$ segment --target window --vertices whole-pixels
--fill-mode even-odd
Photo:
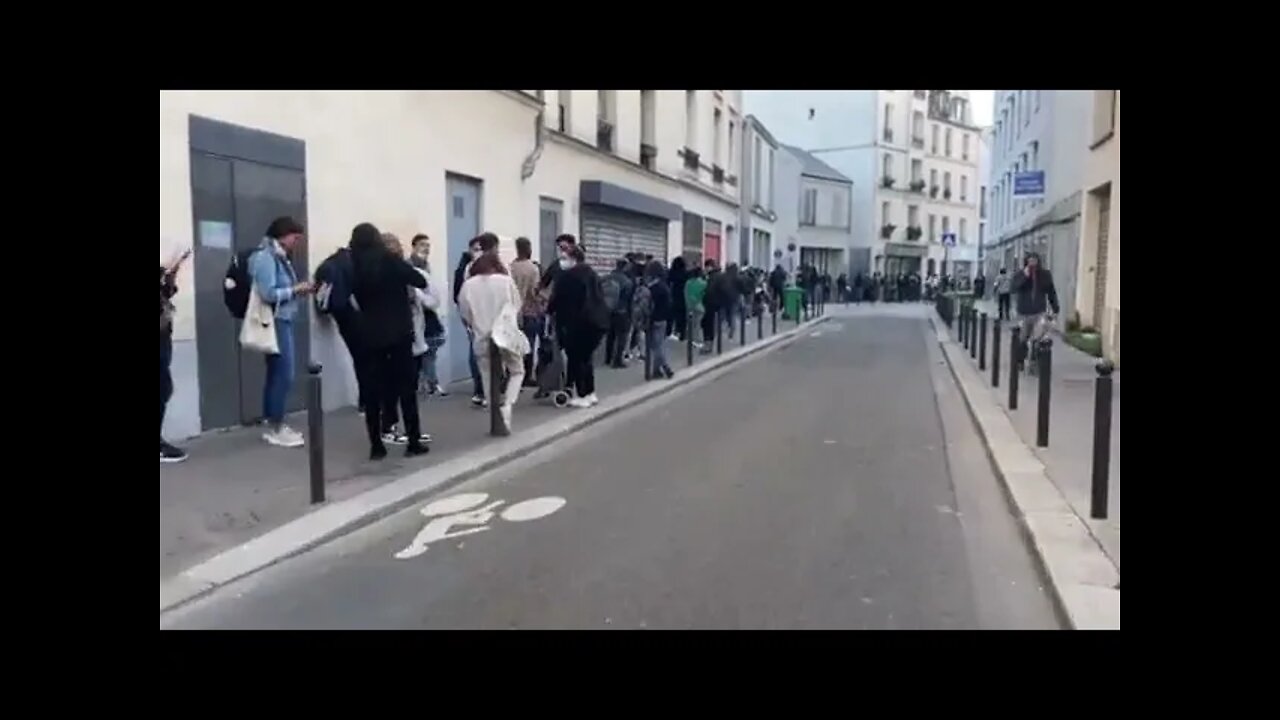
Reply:
[[[883,178],[893,178],[892,168],[892,155],[889,153],[884,153],[882,163],[882,174]]]
[[[805,225],[812,226],[816,224],[816,215],[817,193],[817,189],[804,189],[802,193],[802,202],[800,216],[800,224]]]
[[[1031,91],[1027,90],[1020,91],[1021,97],[1021,103],[1023,114],[1023,126],[1029,125],[1032,114],[1029,99]]]
[[[886,103],[884,111],[883,137],[885,141],[892,142],[893,140],[892,121],[892,115],[893,107],[892,103]]]
[[[952,156],[952,129],[947,127],[945,134],[945,154],[948,158]]]
[[[987,217],[987,186],[980,186],[980,196],[979,200],[980,210],[980,218],[985,220]]]
[[[891,205],[889,201],[882,202],[881,208],[882,226],[885,225],[891,224]]]
[[[573,91],[569,90],[559,90],[558,93],[559,110],[558,127],[559,132],[570,132],[571,122],[571,100]]]
[[[941,222],[942,226],[942,233],[944,236],[950,233],[950,218],[944,215]]]
[[[697,125],[696,120],[697,116],[696,95],[696,91],[692,90],[686,90],[686,135],[685,144],[686,148],[696,152],[697,148],[696,136]]]
[[[599,120],[612,124],[615,118],[616,112],[616,91],[608,90],[597,90],[598,100],[597,116]]]
[[[969,160],[970,148],[970,137],[968,133],[962,133],[962,160]]]
[[[763,163],[763,142],[761,137],[757,135],[753,138],[752,187],[751,200],[754,204],[763,206],[764,198],[763,188],[761,182],[763,174],[762,161]]]
[[[967,202],[968,188],[967,176],[961,174],[960,179],[960,198],[961,202]]]
[[[921,181],[923,172],[922,161],[918,159],[913,159],[911,162],[911,183],[914,185]]]
[[[931,128],[931,153],[936,154],[938,153],[939,132],[939,128],[938,124],[934,123]]]
[[[1114,132],[1116,107],[1118,95],[1118,90],[1094,90],[1093,144],[1099,144]]]
[[[938,186],[937,169],[930,169],[930,192],[935,193]]]
[[[984,245],[985,241],[985,225],[980,224],[978,228],[979,235],[978,242],[979,246]]]
[[[1034,109],[1037,114],[1040,110],[1041,104],[1041,90],[1033,90],[1034,100]]]
[[[915,111],[913,115],[912,143],[914,147],[923,148],[924,144],[924,126],[925,122],[923,112]]]
[[[723,167],[721,147],[721,141],[723,121],[723,117],[722,112],[718,109],[714,109],[713,114],[713,142],[712,153],[714,166]]]
[[[945,196],[949,197],[951,193],[952,183],[952,176],[950,172],[944,172],[944,178],[943,191]]]
[[[728,125],[727,157],[726,164],[726,173],[730,173],[734,169],[735,147],[735,123],[731,120]]]
[[[959,218],[959,234],[958,238],[960,244],[967,244],[967,222],[966,218]]]
[[[919,226],[919,207],[915,205],[910,205],[908,208],[908,227],[914,228]]]
[[[640,94],[641,112],[641,144],[652,146],[656,146],[656,93],[652,90],[642,90]]]
[[[936,215],[930,213],[928,220],[928,234],[930,242],[937,242],[938,240],[936,229]]]
[[[832,226],[839,228],[846,227],[845,213],[847,206],[847,200],[842,192],[838,191],[832,193]]]

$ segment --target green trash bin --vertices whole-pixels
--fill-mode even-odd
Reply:
[[[789,287],[784,289],[784,314],[786,319],[795,320],[801,317],[802,300],[804,291],[798,287]]]

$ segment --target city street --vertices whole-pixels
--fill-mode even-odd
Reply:
[[[927,305],[831,307],[831,319],[795,342],[772,349],[625,412],[352,533],[220,589],[160,617],[162,628],[587,629],[975,629],[1060,627],[1054,608],[935,340]]]

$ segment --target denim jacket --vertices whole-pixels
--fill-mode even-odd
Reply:
[[[276,319],[282,321],[292,321],[298,312],[298,303],[293,291],[293,286],[297,284],[296,274],[284,250],[277,241],[271,238],[264,238],[258,251],[252,255],[249,264],[249,269],[253,282],[257,285],[261,299],[266,303],[274,307]]]

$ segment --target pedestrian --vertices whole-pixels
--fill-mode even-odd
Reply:
[[[973,290],[975,299],[982,299],[985,297],[986,279],[980,270],[973,282]]]
[[[446,328],[439,315],[438,309],[439,299],[442,294],[434,286],[429,265],[430,241],[426,234],[417,234],[412,241],[413,251],[409,258],[410,265],[420,271],[428,281],[428,287],[425,291],[413,290],[436,298],[437,302],[434,307],[428,307],[419,295],[422,319],[422,337],[426,350],[419,356],[420,366],[419,374],[420,384],[419,392],[428,396],[437,395],[443,398],[448,396],[448,392],[440,383],[438,377],[438,352],[446,343]]]
[[[167,404],[173,393],[173,385],[171,373],[173,320],[175,309],[172,303],[173,296],[177,293],[176,276],[183,264],[192,255],[189,247],[160,268],[160,416],[159,427],[161,463],[178,463],[187,459],[187,453],[166,441],[163,436],[163,426]]]
[[[536,265],[531,258],[532,250],[531,241],[525,237],[518,237],[515,242],[518,258],[511,264],[510,275],[515,284],[521,300],[518,317],[520,329],[524,334],[530,346],[529,353],[523,357],[524,387],[537,387],[534,371],[534,349],[537,339],[541,335],[543,314],[538,292],[540,273]]]
[[[706,288],[703,294],[703,302],[704,312],[701,327],[706,352],[711,352],[719,329],[719,315],[723,310],[722,305],[726,301],[722,283],[723,273],[714,259],[707,259],[704,264],[706,280]]]
[[[312,293],[313,284],[299,280],[288,255],[302,242],[304,227],[288,216],[272,220],[258,249],[250,257],[248,266],[253,285],[263,303],[272,307],[277,352],[266,355],[266,373],[263,392],[263,414],[269,427],[263,438],[267,443],[280,447],[300,447],[305,444],[302,434],[284,424],[286,401],[295,376],[295,360],[293,324],[299,308],[298,299]]]
[[[730,262],[726,267],[721,280],[722,285],[719,290],[722,303],[721,321],[727,328],[727,337],[731,340],[735,337],[737,322],[737,317],[742,304],[741,283],[738,264]]]
[[[487,253],[496,255],[498,251],[498,238],[494,233],[486,232],[472,239],[469,244],[467,253],[461,258],[458,266],[455,270],[453,294],[456,306],[461,288],[469,276],[469,266],[482,255]],[[474,352],[474,344],[470,329],[467,327],[468,339],[468,362],[473,384],[473,393],[470,404],[477,409],[487,407],[480,368]]]
[[[390,411],[397,403],[406,431],[406,457],[421,455],[430,451],[423,443],[416,394],[416,368],[413,358],[414,332],[411,302],[407,295],[408,288],[426,289],[426,278],[392,250],[376,227],[369,223],[361,223],[353,229],[350,244],[355,281],[353,294],[360,309],[361,340],[366,353],[367,380],[370,393],[382,401],[382,413],[375,408],[366,408],[365,423],[371,448],[370,460],[382,460],[387,454],[383,436],[389,419],[395,418]]]
[[[611,367],[620,369],[626,367],[623,357],[631,332],[632,301],[635,285],[628,275],[629,260],[621,258],[616,261],[615,269],[601,280],[602,296],[610,317],[606,340],[605,362]]]
[[[599,277],[585,261],[585,254],[582,247],[574,243],[567,243],[558,260],[560,271],[556,277],[548,310],[553,318],[566,355],[567,384],[575,390],[575,397],[568,402],[572,407],[583,408],[594,406],[600,401],[595,392],[594,373],[592,357],[608,324],[609,314],[601,296]]]
[[[769,285],[775,306],[779,311],[783,310],[784,291],[787,283],[787,273],[780,261],[775,266],[769,277]]]
[[[709,349],[705,350],[702,329],[704,325],[703,319],[705,314],[704,300],[707,284],[702,268],[695,267],[687,279],[684,288],[685,306],[690,312],[687,331],[692,333],[692,343],[695,348],[709,353]]]
[[[464,321],[472,330],[475,356],[478,358],[488,403],[499,402],[499,412],[507,429],[511,429],[513,408],[519,396],[526,370],[525,357],[529,348],[528,338],[519,326],[519,318],[523,301],[518,287],[496,255],[485,253],[473,264],[460,294],[459,308]],[[500,363],[506,376],[506,389],[501,398],[497,397],[500,388],[494,386],[491,376],[492,345],[497,346]]]
[[[649,308],[646,327],[648,342],[647,352],[653,377],[661,376],[670,379],[675,375],[666,357],[667,325],[674,305],[670,286],[664,277],[665,271],[661,262],[654,260],[647,265],[643,292],[647,295]]]
[[[1060,310],[1059,301],[1051,272],[1040,264],[1040,255],[1032,251],[1025,256],[1023,270],[1014,277],[1011,283],[1011,291],[1017,298],[1017,310],[1021,327],[1022,348],[1019,353],[1019,363],[1027,358],[1027,345],[1037,324],[1043,316],[1050,323]]]
[[[686,305],[684,289],[689,276],[686,260],[681,254],[672,259],[667,277],[667,281],[672,295],[672,306],[667,326],[667,333],[672,339],[681,341],[685,338],[688,310]]]
[[[994,284],[994,289],[997,299],[999,320],[1006,321],[1010,319],[1012,277],[1007,272],[1007,268],[1001,267]]]
[[[847,302],[848,294],[848,276],[844,273],[840,273],[837,277],[836,281],[837,293],[837,302],[843,303]]]
[[[428,347],[427,334],[439,331],[434,327],[428,327],[428,312],[434,317],[434,312],[439,306],[439,298],[432,290],[430,280],[423,270],[415,268],[427,284],[424,288],[406,286],[406,301],[409,305],[413,337],[411,349],[413,364],[413,383],[416,394],[418,380],[422,375],[422,368]],[[408,445],[408,435],[398,429],[400,423],[399,394],[388,396],[384,393],[382,404],[382,438],[385,444]],[[394,257],[401,260],[406,260],[403,247],[397,236],[391,233],[382,233],[381,240]],[[428,433],[420,433],[420,442],[428,444],[432,440]],[[439,325],[438,318],[434,324]]]

